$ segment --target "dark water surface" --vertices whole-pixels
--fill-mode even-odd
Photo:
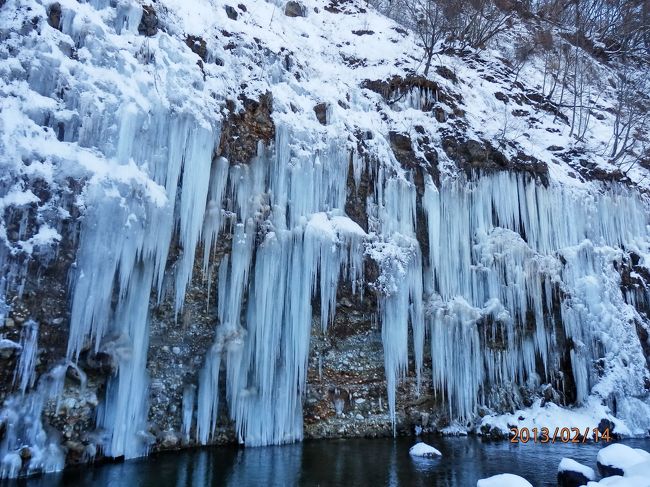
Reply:
[[[154,455],[148,458],[116,464],[91,467],[25,480],[0,483],[1,487],[61,487],[65,486],[124,487],[287,486],[301,485],[312,486],[475,486],[478,479],[501,473],[513,473],[526,477],[534,486],[555,486],[558,465],[562,457],[570,457],[595,469],[596,453],[606,444],[511,444],[507,442],[484,442],[476,438],[453,438],[423,437],[422,439],[443,452],[442,459],[412,459],[407,450],[417,441],[412,438],[357,440],[312,441],[286,446],[240,449],[232,447],[217,447]],[[650,439],[623,441],[630,446],[650,450]]]

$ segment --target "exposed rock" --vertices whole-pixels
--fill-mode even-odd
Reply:
[[[448,94],[435,82],[423,76],[410,75],[404,78],[396,75],[389,79],[385,80],[366,80],[360,85],[363,87],[380,94],[389,105],[401,100],[409,93],[415,89],[431,93],[430,98],[446,104],[452,108],[456,107],[458,101]],[[432,105],[423,105],[422,110],[427,111],[434,107]]]
[[[19,454],[24,463],[25,462],[29,461],[32,457],[32,453],[31,449],[27,446],[20,448]]]
[[[160,445],[163,449],[170,449],[176,447],[180,442],[180,438],[176,432],[172,431],[164,431],[159,439]]]
[[[263,142],[267,145],[275,139],[275,126],[271,117],[272,107],[272,94],[268,92],[260,97],[259,101],[252,100],[243,96],[239,98],[244,104],[244,110],[236,114],[234,102],[228,100],[227,105],[230,113],[227,120],[223,125],[220,142],[217,155],[227,158],[233,164],[250,162],[257,154],[258,142]]]
[[[368,218],[366,204],[366,199],[374,190],[374,181],[367,170],[363,170],[359,179],[358,185],[354,178],[354,170],[352,160],[350,156],[347,184],[347,196],[345,206],[345,212],[352,220],[358,224],[366,231],[368,230]],[[364,140],[365,134],[357,133],[358,145],[359,152],[363,154],[365,149],[364,144]]]
[[[237,20],[238,16],[238,15],[237,11],[231,6],[227,5],[225,7],[226,15],[232,20]]]
[[[604,434],[607,430],[611,436],[614,433],[615,427],[614,423],[611,420],[604,418],[600,420],[600,421],[597,428],[600,434]]]
[[[325,103],[320,103],[315,106],[314,105],[314,110],[316,117],[318,120],[322,125],[326,125],[328,121],[327,118],[328,105]]]
[[[206,42],[203,38],[191,35],[186,38],[185,42],[188,47],[196,54],[201,58],[203,62],[207,62],[207,46]]]
[[[149,5],[145,5],[143,8],[143,14],[141,20],[139,24],[138,29],[139,34],[150,37],[156,35],[158,31],[158,25],[159,23],[158,18],[153,6]]]
[[[436,119],[439,123],[445,123],[447,120],[447,114],[443,108],[438,106],[434,108],[434,115]]]
[[[457,163],[460,168],[464,169],[468,177],[472,177],[474,171],[479,170],[483,172],[496,171],[510,171],[527,173],[537,178],[545,185],[548,181],[548,168],[545,163],[520,151],[512,159],[508,159],[503,153],[495,148],[491,143],[474,140],[464,140],[455,136],[448,135],[443,138],[442,143],[443,148],[448,156]]]
[[[7,360],[9,359],[21,350],[22,347],[17,343],[11,340],[0,338],[0,359]]]
[[[439,175],[437,166],[438,158],[434,148],[430,146],[430,142],[427,136],[418,138],[418,145],[425,155],[425,159],[421,160],[416,153],[414,145],[409,135],[390,130],[389,135],[389,140],[394,154],[399,163],[405,168],[413,171],[414,182],[420,196],[424,193],[425,172],[430,174],[435,182],[438,182]]]
[[[445,66],[440,65],[435,67],[435,69],[436,73],[442,77],[451,81],[456,84],[459,81],[455,73]]]
[[[359,14],[362,13],[366,13],[366,9],[359,6],[359,2],[352,0],[331,0],[328,5],[323,8],[330,13],[341,13],[349,15]]]
[[[60,3],[56,2],[48,6],[47,13],[47,20],[49,25],[55,29],[60,30],[62,11]]]
[[[305,17],[307,12],[305,7],[302,3],[295,1],[288,1],[285,7],[285,15],[289,17]]]

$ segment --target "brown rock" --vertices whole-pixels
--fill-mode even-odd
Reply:
[[[149,5],[150,6],[143,6],[143,13],[138,29],[139,34],[150,37],[155,35],[158,31],[158,18],[153,6]]]
[[[207,61],[207,45],[205,40],[201,38],[196,36],[190,35],[185,40],[187,46],[205,62]]]
[[[285,15],[289,17],[306,17],[306,9],[302,3],[295,1],[288,1],[285,7]]]
[[[237,11],[231,6],[227,5],[225,7],[226,15],[232,20],[237,20],[238,16],[238,15]]]
[[[54,2],[56,3],[51,4],[47,10],[47,16],[48,24],[55,29],[60,30],[61,18],[62,13],[61,6],[58,2]]]
[[[257,155],[258,142],[261,141],[267,145],[275,139],[275,126],[271,117],[272,107],[272,94],[268,92],[260,97],[259,101],[241,97],[244,107],[244,111],[235,112],[235,105],[233,101],[226,102],[230,113],[228,120],[224,123],[218,150],[216,155],[224,157],[229,160],[231,164],[248,163]]]
[[[326,125],[327,123],[327,113],[328,105],[325,103],[319,103],[314,107],[314,111],[318,120],[322,125]]]

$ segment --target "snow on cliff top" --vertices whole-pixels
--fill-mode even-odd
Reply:
[[[285,1],[164,0],[154,3],[160,30],[150,38],[137,33],[145,1],[121,0],[112,7],[99,2],[60,1],[63,33],[46,22],[50,2],[46,0],[6,0],[0,18],[0,129],[0,163],[8,185],[0,190],[0,207],[27,203],[29,189],[13,183],[25,178],[60,182],[69,177],[98,184],[132,187],[162,207],[169,197],[160,183],[153,180],[148,161],[122,160],[129,148],[112,147],[110,137],[100,146],[92,146],[93,114],[115,110],[126,121],[131,111],[157,112],[160,108],[188,115],[208,130],[217,128],[227,115],[225,100],[233,101],[236,111],[243,106],[241,95],[255,100],[268,91],[273,95],[273,117],[310,142],[294,150],[318,150],[335,140],[356,149],[359,134],[371,134],[364,143],[375,158],[389,163],[398,177],[406,171],[395,159],[388,136],[391,131],[407,134],[412,140],[426,138],[437,153],[440,173],[453,175],[458,169],[441,148],[445,135],[488,141],[512,158],[518,153],[533,156],[547,165],[550,179],[569,186],[590,187],[574,168],[558,156],[557,146],[568,151],[577,144],[569,135],[569,127],[549,112],[524,104],[525,117],[510,116],[515,104],[495,98],[499,92],[523,99],[539,89],[543,75],[538,61],[526,65],[515,83],[511,69],[501,60],[512,51],[514,33],[505,33],[492,48],[481,53],[437,56],[428,79],[445,95],[437,105],[447,114],[441,123],[432,112],[418,109],[423,99],[408,97],[390,103],[363,83],[422,74],[423,65],[416,37],[360,1],[305,0],[305,18],[284,15]],[[604,120],[592,119],[592,127],[585,137],[583,159],[601,170],[612,170],[603,154],[614,118],[604,110]],[[189,36],[205,44],[204,61],[188,47]],[[313,107],[326,105],[327,124],[320,123]],[[642,168],[632,168],[629,176],[647,186]],[[57,126],[73,126],[80,132],[66,135]],[[236,21],[227,16],[225,6],[231,6],[238,13]],[[612,103],[612,94],[605,89],[600,104]],[[74,107],[61,102],[63,94],[78,101]],[[25,198],[15,197],[24,190]]]
[[[423,70],[422,55],[415,37],[361,1],[333,2],[326,0],[304,0],[306,17],[289,17],[284,14],[284,1],[241,1],[237,21],[225,16],[226,1],[200,0],[188,4],[179,0],[166,0],[161,3],[169,10],[163,20],[174,34],[200,36],[224,61],[224,67],[206,66],[206,73],[229,78],[231,89],[237,81],[252,97],[267,90],[273,92],[275,117],[297,122],[306,130],[335,134],[369,130],[385,135],[390,129],[415,135],[415,127],[423,126],[435,141],[450,124],[437,122],[432,112],[424,112],[396,102],[390,110],[378,94],[360,87],[365,80],[386,80],[394,76],[421,75]],[[557,148],[584,147],[583,157],[606,171],[614,170],[605,160],[606,147],[610,142],[613,117],[603,109],[604,117],[593,117],[583,143],[579,143],[569,136],[570,127],[552,113],[496,98],[497,92],[505,93],[512,99],[538,93],[543,83],[543,67],[538,59],[524,66],[516,80],[514,73],[503,61],[512,52],[515,36],[524,28],[520,25],[501,36],[492,48],[473,56],[437,55],[429,78],[444,90],[462,97],[459,106],[468,125],[464,136],[492,141],[498,146],[503,139],[513,142],[521,151],[546,163],[551,177],[565,184],[580,185],[580,175],[558,156]],[[313,112],[314,104],[328,103],[330,118],[326,127],[320,126]],[[613,94],[605,88],[599,103],[605,109],[613,103]],[[634,180],[643,180],[644,169],[636,166],[628,175]],[[453,80],[436,73],[436,67],[443,67],[456,76]],[[379,143],[376,148],[380,156],[392,157],[385,152],[387,146]],[[514,156],[517,151],[503,147],[508,156]],[[514,107],[526,115],[512,116]],[[449,163],[441,152],[441,167]],[[599,75],[604,79],[608,73],[604,68]],[[448,106],[444,109],[451,114],[453,108]]]
[[[160,29],[154,37],[139,36],[136,28],[142,11],[135,1],[121,0],[116,7],[97,8],[71,0],[62,0],[63,23],[68,10],[73,11],[76,28],[87,44],[72,56],[66,55],[77,41],[42,22],[38,42],[19,52],[0,57],[3,149],[3,158],[30,156],[35,159],[77,160],[83,170],[107,179],[130,180],[148,187],[153,198],[162,201],[163,192],[145,181],[147,175],[136,165],[105,160],[92,149],[57,140],[56,134],[38,129],[39,118],[50,112],[59,119],[84,115],[64,110],[48,90],[38,93],[17,80],[22,70],[35,69],[65,72],[72,88],[96,100],[95,109],[109,108],[112,97],[121,98],[126,108],[130,103],[147,108],[158,102],[192,114],[209,126],[220,120],[224,99],[235,100],[241,92],[254,99],[269,90],[273,94],[274,119],[287,121],[300,130],[334,137],[368,130],[379,136],[371,143],[377,156],[385,160],[395,160],[385,139],[390,129],[416,136],[416,127],[424,127],[434,146],[439,147],[441,132],[449,129],[449,122],[438,123],[432,113],[397,103],[390,109],[380,95],[360,86],[365,80],[379,80],[422,73],[421,51],[414,36],[360,1],[334,2],[327,0],[304,0],[306,17],[286,17],[283,1],[162,0],[154,5],[160,20]],[[509,114],[514,105],[497,100],[494,93],[525,94],[541,86],[542,71],[534,62],[524,67],[517,83],[497,74],[509,71],[501,60],[512,50],[513,39],[506,33],[494,48],[472,57],[438,55],[429,78],[449,93],[460,96],[459,105],[467,124],[464,137],[495,141],[505,138],[514,142],[524,152],[548,164],[551,177],[566,184],[580,185],[578,174],[547,147],[574,147],[568,125],[555,121],[555,115],[524,106],[530,117],[514,117]],[[4,5],[0,31],[25,32],[24,21],[35,16],[45,17],[49,2],[40,0],[10,0]],[[584,157],[610,171],[601,153],[603,144],[608,143],[610,118],[594,120],[586,144],[590,149]],[[198,66],[199,57],[184,44],[189,35],[205,40],[209,60]],[[313,109],[318,102],[328,104],[328,124],[320,125]],[[438,150],[442,170],[455,171],[442,150]],[[436,74],[437,65],[455,74],[455,81]],[[228,18],[224,7],[237,5],[238,19]],[[633,178],[641,179],[640,168],[630,173]],[[38,51],[50,51],[46,56],[36,55]],[[52,171],[47,162],[41,171]],[[450,115],[454,108],[442,105]],[[513,157],[513,148],[503,149]]]

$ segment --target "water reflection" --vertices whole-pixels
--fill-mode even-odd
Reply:
[[[603,445],[586,444],[552,445],[516,445],[506,442],[486,443],[474,438],[424,438],[444,453],[442,459],[413,459],[408,454],[408,449],[416,440],[409,438],[398,439],[321,441],[276,447],[244,448],[213,448],[155,455],[147,459],[75,470],[28,480],[0,482],[1,487],[65,487],[69,486],[130,487],[283,486],[305,485],[334,486],[425,486],[456,487],[475,486],[478,479],[504,472],[514,473],[526,477],[536,486],[555,486],[557,467],[561,458],[567,456],[595,468],[596,453]],[[650,440],[628,440],[629,445],[650,450]]]

